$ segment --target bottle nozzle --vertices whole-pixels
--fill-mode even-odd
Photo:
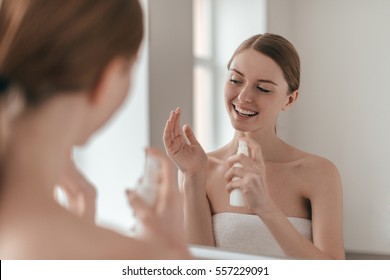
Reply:
[[[245,141],[241,140],[239,140],[238,149],[237,154],[243,154],[247,156],[249,156],[249,152],[247,143]]]

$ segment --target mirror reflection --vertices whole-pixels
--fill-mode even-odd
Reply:
[[[97,222],[125,233],[129,230],[128,220],[132,218],[123,194],[124,188],[142,174],[142,147],[152,144],[164,148],[161,139],[170,110],[180,107],[180,124],[191,123],[197,139],[206,153],[225,147],[230,152],[225,154],[217,153],[210,165],[221,166],[219,178],[228,170],[224,162],[238,151],[238,141],[228,142],[236,136],[230,113],[243,117],[261,112],[261,108],[239,107],[230,102],[230,112],[227,107],[225,86],[239,86],[234,83],[239,77],[244,84],[268,90],[263,84],[254,84],[265,72],[248,71],[262,75],[248,78],[247,71],[228,71],[227,65],[235,50],[243,41],[256,34],[272,33],[281,35],[292,44],[299,54],[301,66],[298,94],[288,107],[275,115],[276,137],[297,150],[329,160],[339,175],[344,209],[338,210],[333,207],[338,201],[326,202],[323,208],[343,214],[343,242],[347,258],[390,258],[390,193],[388,189],[390,182],[387,176],[390,132],[386,129],[390,114],[385,106],[390,103],[387,75],[390,71],[388,50],[390,46],[388,10],[390,5],[387,1],[343,0],[339,1],[307,0],[245,0],[194,0],[190,1],[166,1],[161,6],[155,1],[143,1],[149,14],[149,33],[141,51],[135,79],[134,92],[149,92],[149,97],[136,93],[129,104],[124,107],[111,126],[97,136],[95,141],[75,155],[79,165],[98,187]],[[231,217],[239,214],[246,219],[256,218],[251,210],[229,206],[229,192],[218,192],[226,187],[227,182],[218,180],[208,194],[208,200],[196,209],[209,212],[208,231],[210,240],[206,242],[194,240],[193,243],[213,245],[217,237],[210,229],[210,224],[229,227],[232,219],[236,222],[243,221]],[[273,194],[283,215],[301,220],[289,224],[306,228],[311,224],[314,240],[319,226],[314,224],[312,202],[307,195],[295,196],[287,191]],[[268,158],[268,171],[274,175],[268,184],[289,189],[293,185],[310,185],[313,190],[333,178],[326,170],[308,172],[312,179],[312,183],[289,168],[283,169]],[[331,232],[340,220],[334,215],[323,227],[320,239],[328,240],[329,247],[340,246]],[[241,56],[232,64],[241,68],[241,59],[249,59]],[[137,138],[129,128],[136,127]],[[193,72],[193,94],[188,85],[192,83]],[[274,255],[273,250],[260,253]],[[292,171],[291,177],[281,176]],[[270,63],[266,70],[270,70],[274,64]],[[250,156],[254,147],[249,145]],[[251,62],[259,57],[249,57]],[[246,228],[247,232],[259,230]],[[97,156],[105,160],[93,160]],[[290,204],[289,199],[299,202]],[[285,160],[291,164],[298,161]],[[291,210],[290,205],[299,205]],[[127,160],[130,153],[133,160]],[[301,179],[301,184],[293,181]],[[200,232],[204,228],[194,228]]]
[[[339,170],[342,183],[344,206],[344,245],[348,258],[388,258],[389,250],[389,193],[386,189],[390,182],[386,178],[386,157],[389,153],[386,143],[390,140],[390,133],[381,128],[390,120],[390,115],[385,109],[385,104],[389,104],[389,96],[384,93],[390,90],[384,74],[389,71],[387,50],[390,44],[387,34],[388,19],[385,10],[389,4],[384,1],[336,1],[265,1],[262,10],[258,1],[248,1],[245,6],[234,1],[213,1],[210,7],[213,27],[209,29],[218,34],[208,35],[212,42],[214,53],[211,57],[213,71],[204,70],[203,77],[208,73],[214,76],[207,78],[199,77],[195,82],[195,87],[204,87],[196,91],[195,97],[203,100],[198,102],[196,134],[200,136],[200,142],[211,150],[226,144],[234,132],[227,116],[223,97],[224,83],[227,75],[226,64],[230,56],[224,53],[226,49],[238,45],[243,39],[237,37],[247,32],[272,32],[285,36],[296,47],[301,59],[301,81],[298,99],[288,112],[282,112],[277,123],[277,135],[283,140],[297,148],[329,159]],[[207,69],[208,64],[198,59],[199,68]],[[208,101],[214,104],[206,117],[204,107],[209,108]],[[254,11],[258,12],[263,16],[254,16]],[[318,185],[324,182],[318,176]],[[215,122],[206,122],[211,118]]]

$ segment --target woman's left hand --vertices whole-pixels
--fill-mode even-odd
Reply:
[[[228,158],[227,162],[228,166],[228,170],[224,176],[228,183],[226,187],[229,193],[233,188],[239,188],[242,192],[249,208],[257,214],[260,215],[275,210],[275,205],[269,193],[266,177],[266,169],[260,145],[250,138],[248,137],[239,140],[242,140],[246,142],[250,150],[251,158],[243,154],[237,154]],[[242,166],[240,168],[234,165],[238,163]]]

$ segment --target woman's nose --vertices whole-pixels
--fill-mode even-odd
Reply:
[[[251,91],[248,87],[249,86],[244,86],[246,87],[243,87],[240,93],[237,98],[238,98],[239,101],[243,103],[252,102],[253,100],[253,95]]]

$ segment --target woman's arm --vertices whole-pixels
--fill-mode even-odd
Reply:
[[[179,186],[183,195],[184,203],[184,223],[188,242],[192,244],[215,246],[214,238],[212,228],[212,218],[210,206],[206,193],[206,176],[185,176],[179,170]]]
[[[287,256],[306,259],[345,259],[343,239],[343,219],[342,198],[341,185],[337,170],[330,162],[322,162],[316,169],[310,172],[317,175],[315,179],[316,185],[312,184],[312,189],[309,195],[312,213],[312,221],[313,243],[308,240],[298,233],[280,210],[275,206],[275,210],[269,213],[258,213],[281,247]]]
[[[183,195],[184,203],[184,219],[186,232],[189,243],[214,246],[210,206],[206,194],[206,188],[208,161],[206,154],[194,135],[192,130],[188,125],[184,125],[183,130],[180,127],[180,108],[172,111],[166,125],[163,138],[166,151],[169,156],[179,169],[179,187]]]

